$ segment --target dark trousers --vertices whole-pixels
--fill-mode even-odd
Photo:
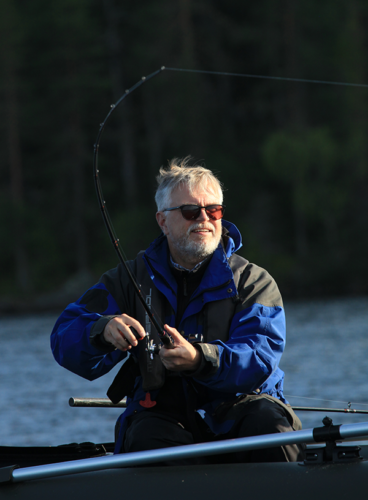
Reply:
[[[199,441],[205,442],[275,433],[292,431],[286,409],[266,399],[259,399],[243,406],[242,410],[230,432],[215,436],[198,415],[198,425],[194,432],[189,429],[185,429],[183,425],[172,417],[151,411],[146,411],[129,417],[129,422],[124,441],[122,452],[131,452],[149,450],[174,446],[193,444]],[[195,459],[166,462],[166,466],[170,464],[210,463],[238,463],[261,462],[290,462],[303,460],[303,445],[288,445],[285,446],[206,457]],[[198,440],[198,433],[202,438]]]

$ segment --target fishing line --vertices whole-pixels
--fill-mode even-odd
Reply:
[[[194,73],[216,75],[230,76],[247,78],[262,79],[274,80],[294,82],[303,83],[308,83],[329,85],[344,86],[355,87],[368,88],[368,84],[361,84],[344,82],[332,81],[319,80],[298,78],[285,77],[271,76],[262,75],[246,74],[225,72],[215,71],[199,70],[178,68],[162,67],[161,69],[172,71]]]
[[[96,192],[103,219],[111,241],[117,253],[119,259],[126,270],[129,278],[152,324],[154,325],[161,340],[167,347],[172,345],[170,338],[165,331],[159,316],[155,312],[152,305],[147,304],[147,295],[141,290],[141,286],[137,281],[132,270],[127,263],[127,259],[113,226],[110,216],[107,209],[102,190],[98,166],[98,156],[101,138],[107,122],[113,113],[126,97],[142,85],[165,70],[167,71],[204,74],[222,76],[263,79],[295,82],[356,87],[368,88],[367,84],[361,84],[331,81],[315,80],[296,78],[271,76],[247,74],[179,68],[167,68],[163,65],[160,69],[150,74],[146,77],[144,76],[121,96],[116,103],[110,106],[110,110],[105,119],[100,126],[94,146],[93,163],[93,172]]]

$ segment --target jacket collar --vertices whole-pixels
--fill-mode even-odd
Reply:
[[[242,239],[239,231],[233,223],[222,220],[223,232],[223,239],[214,253],[208,266],[196,295],[208,289],[219,288],[234,278],[228,262],[229,257],[242,246]],[[143,256],[148,271],[157,288],[167,295],[165,288],[165,281],[170,288],[172,293],[176,295],[177,287],[176,281],[169,269],[169,250],[166,236],[161,234],[157,239],[153,241]]]
[[[225,251],[227,258],[230,258],[231,255],[239,250],[242,246],[242,238],[240,233],[237,227],[232,223],[226,220],[222,220],[223,232],[223,239]]]

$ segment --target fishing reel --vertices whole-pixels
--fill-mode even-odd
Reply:
[[[153,339],[149,340],[149,336],[148,331],[146,334],[148,339],[147,344],[146,350],[149,354],[151,360],[153,361],[154,355],[158,355],[160,351],[163,346],[166,348],[172,349],[174,346],[172,339],[167,334],[161,338],[162,344],[159,345],[155,344]],[[190,334],[186,340],[192,344],[195,343],[203,342],[203,334]]]

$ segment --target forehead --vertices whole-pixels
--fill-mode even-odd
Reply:
[[[171,199],[172,205],[177,206],[184,204],[197,204],[201,205],[216,204],[221,204],[221,195],[215,186],[209,185],[200,185],[194,186],[191,192],[187,185],[181,185],[174,189],[171,194]]]

